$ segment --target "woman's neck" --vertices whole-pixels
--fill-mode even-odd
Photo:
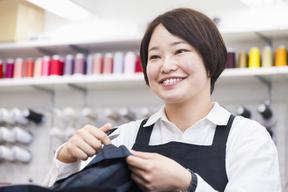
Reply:
[[[193,125],[198,121],[207,115],[211,109],[212,109],[213,105],[210,99],[210,97],[209,96],[206,100],[202,98],[197,100],[192,100],[188,102],[173,104],[167,104],[165,105],[165,109],[166,115],[169,121],[173,122],[178,128],[184,132],[185,130]]]

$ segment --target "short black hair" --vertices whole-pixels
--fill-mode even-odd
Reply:
[[[172,34],[181,38],[186,41],[193,46],[200,55],[204,63],[206,71],[209,77],[211,77],[211,88],[210,93],[212,94],[214,87],[216,81],[222,72],[225,68],[227,56],[227,50],[225,44],[219,31],[216,26],[210,18],[203,14],[195,10],[187,8],[178,8],[167,12],[157,17],[149,24],[143,37],[141,42],[140,51],[141,62],[142,64],[144,76],[146,83],[149,87],[149,83],[146,70],[148,57],[148,50],[151,37],[154,30],[160,23]]]

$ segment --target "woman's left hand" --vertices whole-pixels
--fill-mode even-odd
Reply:
[[[190,183],[191,179],[191,175],[189,171],[175,161],[162,155],[155,153],[149,153],[145,152],[133,151],[133,155],[128,156],[126,161],[127,161],[129,168],[132,172],[131,176],[133,180],[137,183],[142,190],[151,192],[166,191],[176,191],[183,190],[187,189]]]

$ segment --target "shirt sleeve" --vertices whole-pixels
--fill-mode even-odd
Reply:
[[[228,179],[229,181],[224,192],[253,192],[257,191],[266,192],[281,192],[281,188],[279,168],[278,155],[274,142],[266,129],[261,125],[258,122],[238,117],[238,121],[232,126],[229,137],[228,137],[226,153],[226,167]]]
[[[275,144],[266,129],[261,125],[255,121],[241,118],[243,117],[238,118],[232,127],[228,138],[226,152],[226,170],[228,178],[228,182],[224,192],[253,192],[257,191],[266,192],[281,192],[281,186],[279,168],[278,155]],[[196,174],[198,179],[198,183],[195,192],[203,192],[207,191],[216,192],[200,175]]]
[[[59,152],[59,151],[65,143],[63,144],[57,148],[57,149],[54,156],[54,162],[51,169],[50,170],[43,183],[44,186],[51,186],[55,183],[54,182],[58,180],[66,177],[78,171],[79,171],[81,162],[79,161],[78,161],[74,163],[64,163],[58,160],[57,161],[57,156]]]

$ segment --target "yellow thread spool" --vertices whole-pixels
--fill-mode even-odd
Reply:
[[[260,66],[260,52],[259,48],[255,47],[252,47],[249,52],[249,63],[248,67],[251,68],[259,68]]]
[[[237,67],[240,68],[246,68],[247,66],[247,61],[248,57],[247,59],[247,53],[246,52],[242,50],[242,51],[239,52],[238,57]]]
[[[287,64],[287,51],[285,47],[286,46],[280,46],[276,49],[275,56],[275,66],[286,66]]]
[[[273,57],[272,50],[270,46],[265,46],[262,51],[262,67],[272,67],[273,63]]]

